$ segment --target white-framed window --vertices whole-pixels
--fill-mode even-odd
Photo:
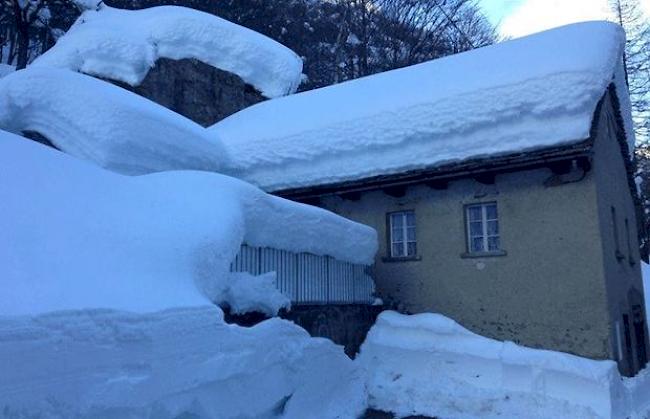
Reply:
[[[390,256],[394,258],[407,257],[415,257],[417,253],[416,232],[415,215],[414,211],[402,211],[389,214],[390,236]]]
[[[474,204],[466,206],[467,238],[467,248],[469,253],[495,252],[500,250],[500,241],[498,215],[496,202]]]

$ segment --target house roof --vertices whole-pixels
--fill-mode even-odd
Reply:
[[[139,10],[122,10],[103,5],[97,10],[90,10],[83,13],[68,32],[57,41],[56,45],[36,60],[32,65],[64,68],[96,76],[120,81],[132,85],[139,85],[158,58],[180,59],[193,58],[220,69],[236,74],[267,97],[272,98],[295,92],[302,78],[302,61],[292,50],[261,34],[213,15],[188,8],[175,6],[162,6]]]
[[[617,25],[604,22],[590,22],[571,25],[432,61],[262,103],[243,110],[210,127],[212,134],[222,142],[229,153],[231,173],[271,192],[326,185],[434,168],[479,158],[511,155],[580,143],[589,137],[595,109],[610,84],[616,84],[629,142],[634,142],[629,103],[622,65],[624,33]]]

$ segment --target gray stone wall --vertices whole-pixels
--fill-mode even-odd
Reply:
[[[328,338],[340,345],[344,346],[346,354],[353,358],[359,350],[369,330],[374,323],[378,315],[384,308],[380,306],[362,305],[300,305],[292,307],[289,312],[283,313],[281,317],[294,322],[309,332],[311,336]]]
[[[292,321],[306,330],[311,336],[328,338],[337,344],[343,346],[346,354],[352,358],[357,354],[361,345],[380,312],[386,308],[382,306],[358,304],[351,304],[347,305],[294,305],[290,311],[280,310],[279,317]],[[224,313],[224,321],[246,327],[253,326],[267,319],[266,315],[256,312],[239,315],[233,315],[225,308]]]
[[[173,60],[165,58],[160,58],[139,86],[133,86],[110,80],[115,84],[149,99],[194,121],[203,126],[209,126],[240,110],[267,99],[252,86],[247,84],[239,76],[221,70],[194,59]]]

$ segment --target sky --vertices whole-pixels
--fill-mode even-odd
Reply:
[[[498,24],[502,35],[512,37],[518,37],[554,27],[579,21],[607,19],[609,11],[607,0],[480,0],[481,5],[493,23]],[[650,14],[650,0],[639,0],[648,14]]]

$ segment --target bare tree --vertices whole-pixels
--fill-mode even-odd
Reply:
[[[59,32],[52,24],[54,10],[57,15],[55,19],[60,21],[62,16],[68,14],[73,17],[69,24],[79,12],[79,6],[72,0],[0,0],[0,32],[2,36],[0,47],[8,50],[0,56],[5,57],[5,61],[11,64],[15,64],[17,69],[25,68],[31,59],[43,52],[53,44]]]
[[[650,94],[650,24],[643,12],[638,0],[610,0],[610,5],[613,12],[615,21],[623,27],[627,35],[625,50],[624,62],[626,70],[626,76],[631,100],[637,138],[643,143],[647,143],[650,130],[650,113],[648,108],[650,104],[648,95]]]

